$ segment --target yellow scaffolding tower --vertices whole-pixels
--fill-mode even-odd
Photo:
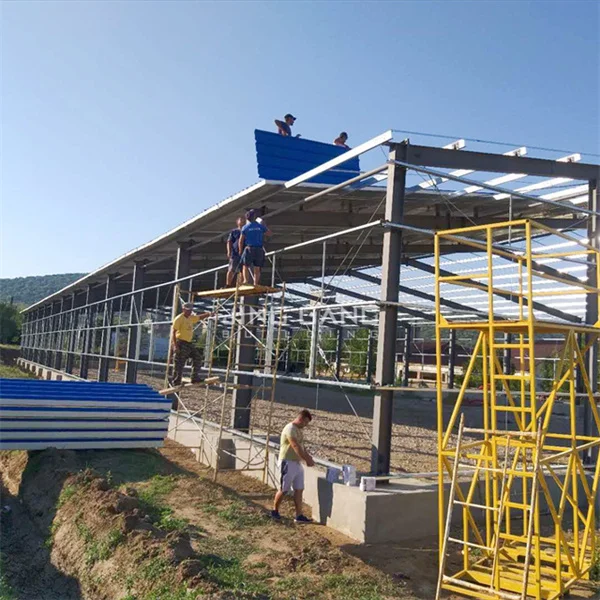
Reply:
[[[207,353],[208,372],[205,380],[197,384],[189,384],[162,390],[161,394],[173,394],[177,396],[178,414],[173,428],[176,440],[178,428],[190,421],[195,424],[200,435],[199,460],[205,455],[205,444],[213,454],[215,481],[221,468],[221,459],[228,455],[235,459],[238,470],[263,470],[263,483],[275,477],[269,470],[271,448],[269,443],[272,432],[272,415],[276,390],[277,366],[281,350],[281,337],[285,299],[285,284],[280,288],[244,284],[231,288],[210,290],[190,293],[191,301],[201,298],[213,298],[214,320],[208,334]],[[237,453],[228,452],[222,445],[223,433],[227,431],[225,419],[229,393],[236,389],[250,389],[252,396],[250,403],[244,410],[250,410],[255,400],[267,401],[266,428],[256,431],[254,419],[250,418],[249,441],[246,458]],[[182,391],[192,385],[205,387],[204,401],[200,409],[192,411],[182,401]],[[209,406],[220,404],[217,438],[212,440],[206,430]],[[255,361],[250,364],[240,363],[238,349],[248,340],[256,347]],[[251,296],[264,296],[263,307],[249,315],[240,299]],[[219,377],[215,374],[219,371],[214,367],[215,352],[220,348],[226,349],[227,356],[225,367]],[[236,375],[263,375],[259,385],[242,384],[235,381]],[[276,294],[280,295],[277,323],[275,327],[275,307],[271,297]],[[219,327],[225,334],[224,339],[218,342]],[[195,417],[200,417],[200,424]]]
[[[540,319],[535,299],[600,293],[593,277],[587,282],[548,266],[551,262],[583,265],[600,279],[598,251],[583,241],[530,220],[515,221],[439,232],[435,240],[435,266],[440,555],[437,599],[444,589],[480,599],[552,600],[563,596],[578,580],[589,578],[596,548],[595,507],[598,491],[600,460],[589,468],[583,457],[600,446],[600,415],[584,356],[600,337],[599,323],[578,323]],[[442,338],[448,329],[471,330],[477,341],[450,417],[445,418],[442,388]],[[442,313],[441,297],[451,297],[455,285],[477,290],[487,307],[487,319],[461,320]],[[488,260],[484,270],[451,275],[441,268],[440,244],[442,240],[472,247]],[[540,394],[540,378],[536,373],[536,351],[542,335],[551,336],[562,351],[547,398]],[[462,406],[466,391],[479,371],[482,379],[482,413],[476,427],[465,427]],[[568,250],[557,252],[532,249],[537,236],[550,234],[567,241]],[[462,568],[447,575],[447,556],[452,545],[462,550]],[[498,353],[506,351],[514,352],[520,368],[513,373],[504,370]],[[592,435],[582,433],[577,412],[587,408],[593,420]],[[516,318],[498,316],[500,302],[515,301]],[[557,426],[556,409],[561,401],[568,425]],[[458,526],[453,521],[455,507],[461,518]],[[460,422],[457,442],[452,434]],[[448,496],[443,486],[451,481]],[[541,517],[549,512],[548,524]]]

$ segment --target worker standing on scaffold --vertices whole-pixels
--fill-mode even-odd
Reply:
[[[243,280],[244,284],[251,285],[253,280],[254,285],[259,285],[261,273],[265,258],[265,253],[263,245],[265,236],[270,236],[271,232],[261,220],[257,219],[255,211],[251,209],[246,214],[247,224],[242,228],[239,243],[239,250],[243,267]]]
[[[210,317],[213,313],[207,312],[197,314],[193,314],[193,304],[190,302],[183,304],[182,311],[174,320],[172,326],[172,338],[171,342],[174,355],[174,375],[170,382],[174,387],[181,385],[184,366],[189,357],[192,361],[192,366],[191,383],[199,383],[201,380],[199,371],[200,371],[202,360],[202,355],[200,349],[193,344],[194,325],[200,321]]]
[[[227,256],[229,263],[227,274],[226,283],[227,287],[232,287],[239,272],[241,267],[240,263],[241,259],[239,244],[239,239],[241,235],[241,231],[245,223],[244,217],[239,217],[237,220],[237,227],[231,231],[228,237],[226,246],[227,250]]]

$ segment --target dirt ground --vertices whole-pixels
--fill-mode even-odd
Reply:
[[[2,504],[12,508],[3,514],[0,544],[6,593],[1,600],[194,600],[198,599],[297,600],[311,599],[338,600],[430,600],[434,597],[437,574],[436,539],[426,539],[410,544],[359,545],[343,535],[320,525],[299,526],[293,523],[290,503],[284,504],[282,523],[273,522],[268,516],[273,491],[256,480],[235,472],[221,473],[217,483],[212,482],[213,471],[198,464],[188,450],[170,441],[161,451],[142,450],[120,451],[86,451],[0,452],[0,469],[4,486]],[[579,590],[572,598],[595,598],[590,588]],[[457,565],[460,558],[456,553],[450,556],[450,567]]]

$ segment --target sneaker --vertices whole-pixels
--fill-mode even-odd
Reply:
[[[295,517],[295,522],[298,523],[311,523],[314,521],[313,520],[303,515],[299,515]]]
[[[272,518],[276,520],[281,520],[281,516],[279,512],[275,510],[272,510],[270,514],[271,518]]]
[[[178,387],[183,384],[182,383],[181,380],[178,380],[174,378],[169,378],[169,380],[168,380],[171,387]]]
[[[192,384],[197,384],[202,383],[203,379],[200,377],[195,377],[197,378],[192,378],[191,381]]]

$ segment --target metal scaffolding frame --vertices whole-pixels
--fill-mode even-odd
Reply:
[[[600,323],[597,318],[581,324],[547,319],[535,307],[533,297],[545,294],[535,290],[534,281],[551,279],[557,285],[551,294],[568,297],[575,293],[597,298],[600,266],[600,254],[597,247],[555,230],[552,234],[572,241],[576,247],[562,252],[537,252],[532,243],[536,232],[548,229],[532,220],[514,220],[505,224],[487,225],[438,232],[435,240],[437,362],[438,376],[438,426],[440,569],[436,600],[443,589],[478,598],[518,600],[529,598],[552,600],[562,597],[580,580],[588,578],[596,553],[595,533],[600,461],[586,470],[586,457],[600,446],[600,416],[597,404],[597,381],[588,371],[584,356],[592,354],[600,336]],[[442,332],[464,330],[477,332],[478,339],[450,419],[444,419],[441,389],[441,348]],[[452,322],[446,318],[440,300],[451,287],[473,285],[473,279],[486,288],[488,299],[488,316]],[[484,255],[489,269],[475,275],[445,275],[440,268],[440,239],[469,244]],[[540,399],[535,359],[540,334],[560,336],[562,343],[561,357],[548,398]],[[498,287],[493,267],[494,256],[511,266],[518,288],[519,315],[512,319],[495,319],[494,304]],[[461,412],[466,388],[479,360],[483,376],[483,427],[466,427]],[[560,273],[548,272],[538,259],[557,258],[564,260],[582,256],[597,276],[584,281]],[[567,432],[558,429],[553,413],[559,392],[564,389],[569,413]],[[451,575],[444,573],[450,544],[461,547],[463,568]],[[507,226],[521,241],[520,248],[508,249],[494,245],[495,238]],[[501,362],[502,352],[509,348],[520,355],[521,372],[507,373]],[[550,511],[553,535],[544,535],[541,516],[545,506]],[[452,518],[455,507],[461,516],[461,536],[454,535]],[[577,417],[580,406],[591,414],[591,428]],[[456,448],[449,441],[460,415],[460,424]],[[448,477],[451,481],[448,503],[443,488]],[[459,484],[458,471],[473,473]],[[483,487],[483,498],[475,501],[475,493]],[[483,240],[471,236],[484,232]],[[508,413],[514,418],[510,425],[506,419]]]

